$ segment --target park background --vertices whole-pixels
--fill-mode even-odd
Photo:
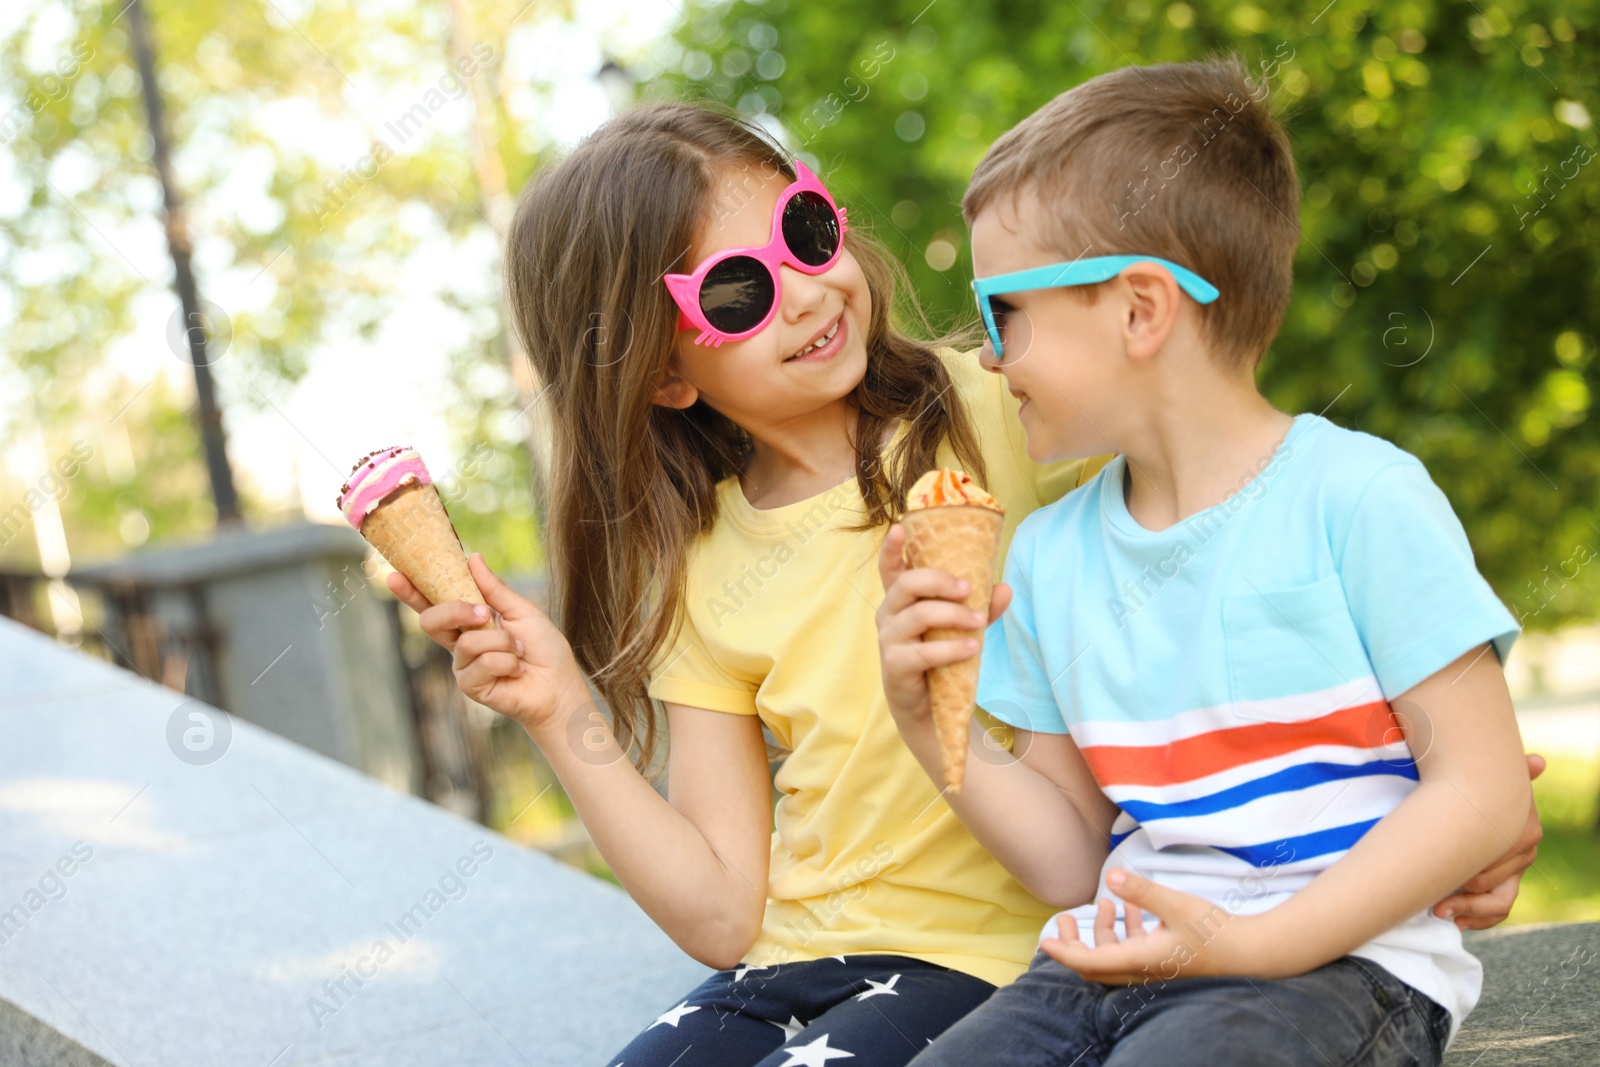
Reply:
[[[404,440],[449,474],[448,503],[464,542],[500,571],[538,583],[538,389],[507,331],[499,280],[500,237],[519,187],[618,109],[643,98],[713,99],[760,118],[824,176],[844,204],[901,257],[936,328],[970,321],[970,263],[958,203],[966,180],[991,140],[1057,93],[1107,69],[1235,51],[1272,90],[1290,126],[1304,194],[1294,303],[1261,372],[1270,399],[1389,439],[1423,459],[1462,517],[1485,575],[1527,628],[1510,667],[1528,744],[1552,760],[1537,789],[1548,833],[1514,920],[1600,919],[1600,597],[1600,434],[1591,415],[1599,328],[1600,167],[1595,166],[1600,3],[1314,1],[1306,4],[1068,0],[1061,2],[656,3],[649,0],[296,0],[51,2],[10,0],[0,12],[0,569],[12,577],[12,611],[66,642],[105,655],[100,604],[73,580],[82,568],[243,530],[340,521],[333,500],[351,463],[371,449]],[[546,766],[510,725],[463,706],[456,710],[483,748],[474,818],[604,875]],[[134,44],[136,19],[147,25],[178,207],[168,215]],[[174,253],[191,260],[216,415],[197,402],[197,362],[174,285]],[[202,427],[222,429],[238,507],[222,506]]]

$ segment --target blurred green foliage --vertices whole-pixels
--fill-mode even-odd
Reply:
[[[129,544],[159,543],[206,529],[215,518],[199,438],[185,401],[172,394],[164,382],[156,382],[141,404],[133,405],[92,442],[97,455],[85,464],[70,493],[62,502],[64,517],[72,519],[72,551],[82,558],[102,558],[121,554]],[[139,441],[140,461],[134,461],[134,441]]]
[[[1515,923],[1600,921],[1600,849],[1596,848],[1597,809],[1596,799],[1600,794],[1600,758],[1583,759],[1574,754],[1552,758],[1544,775],[1534,783],[1534,790],[1545,832],[1534,867],[1525,875],[1509,921]]]
[[[1421,457],[1459,509],[1490,581],[1531,627],[1591,616],[1600,584],[1600,441],[1591,415],[1600,312],[1589,296],[1597,281],[1600,193],[1594,128],[1600,3],[1335,0],[1305,4],[1076,0],[1066,3],[692,1],[649,95],[708,96],[772,118],[852,208],[899,252],[939,326],[969,320],[969,262],[958,202],[966,180],[992,139],[1058,92],[1113,67],[1235,51],[1272,82],[1295,143],[1305,195],[1296,298],[1262,373],[1267,394],[1286,410],[1312,410],[1390,439]],[[482,144],[433,131],[357,183],[350,181],[394,114],[385,90],[414,94],[462,50],[481,43],[503,58],[517,29],[537,46],[536,22],[571,15],[562,0],[418,0],[374,9],[345,0],[292,5],[147,0],[204,296],[230,271],[264,294],[248,308],[231,306],[233,345],[216,369],[226,407],[282,405],[315,350],[374,335],[398,300],[395,280],[427,241],[478,241],[549,149],[513,106],[521,75],[493,63],[473,85]],[[28,421],[44,429],[50,456],[84,436],[106,457],[118,447],[100,434],[121,418],[136,466],[94,464],[61,506],[75,554],[95,555],[149,539],[201,535],[211,523],[195,447],[186,439],[184,391],[137,390],[106,357],[163,276],[142,277],[131,261],[160,262],[159,197],[120,5],[37,1],[0,39],[0,82],[15,105],[0,120],[9,176],[26,190],[22,203],[0,204],[0,304],[5,312],[4,388],[31,391]],[[462,315],[461,343],[449,354],[460,395],[455,428],[464,452],[485,441],[495,456],[462,473],[457,523],[464,539],[504,569],[539,563],[506,334],[484,279],[461,279],[444,296]],[[284,132],[332,118],[361,129],[335,167]],[[282,517],[246,484],[246,515],[258,523]],[[261,189],[223,191],[253,174],[265,174]],[[0,444],[32,428],[0,425]]]
[[[1293,139],[1304,192],[1294,303],[1261,372],[1264,390],[1285,411],[1323,411],[1336,421],[1389,439],[1423,459],[1463,518],[1486,576],[1527,626],[1594,616],[1600,560],[1600,422],[1591,417],[1600,311],[1592,295],[1600,266],[1600,169],[1591,117],[1600,113],[1599,3],[1336,0],[1306,4],[1076,0],[1067,3],[882,0],[849,4],[695,1],[676,39],[682,54],[649,93],[712,98],[776,120],[851,208],[852,222],[867,223],[900,252],[937,323],[969,318],[970,261],[958,202],[971,172],[993,139],[1061,91],[1112,68],[1238,52],[1257,75],[1269,77]]]
[[[187,204],[201,294],[231,319],[231,341],[213,357],[224,412],[281,409],[316,351],[375,336],[404,294],[398,282],[418,252],[492,241],[483,173],[525,177],[546,145],[512,121],[502,62],[512,33],[569,13],[565,0],[431,0],[374,7],[348,0],[282,5],[265,0],[207,4],[184,0],[147,0],[176,175]],[[0,165],[22,197],[0,203],[0,447],[42,434],[47,460],[85,439],[97,454],[59,503],[75,559],[115,554],[147,542],[208,535],[215,520],[194,425],[188,367],[164,346],[107,358],[131,332],[141,299],[176,309],[162,229],[161,200],[124,5],[84,0],[30,0],[0,36]],[[542,558],[532,524],[529,466],[493,276],[450,277],[441,298],[461,319],[459,343],[448,355],[460,395],[452,428],[461,446],[454,515],[461,537],[503,570],[532,570]],[[436,111],[445,100],[481,115],[486,138],[470,144],[435,121],[394,131],[406,108],[422,102]],[[253,491],[248,466],[235,457],[246,519],[259,526],[300,516]],[[16,537],[0,548],[0,563],[32,565],[32,537]],[[183,367],[179,388],[141,387],[153,365]],[[437,88],[463,55],[479,60],[462,84]],[[21,494],[0,464],[0,499]],[[315,447],[316,427],[296,427]],[[345,131],[330,152],[327,130]]]

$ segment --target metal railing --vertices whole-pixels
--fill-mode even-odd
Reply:
[[[158,614],[148,607],[151,591],[139,583],[67,580],[76,603],[64,603],[59,587],[52,590],[52,580],[39,573],[0,570],[0,614],[59,639],[66,637],[79,649],[174,690],[229,710],[222,704],[215,666],[218,636],[207,610],[205,583],[160,586],[168,611]],[[381,599],[403,664],[415,739],[413,756],[421,772],[422,794],[431,801],[485,825],[507,804],[504,763],[531,755],[517,750],[518,737],[528,750],[533,747],[521,730],[506,730],[500,717],[466,699],[454,684],[450,654],[426,638],[392,598]],[[73,614],[76,632],[63,635],[52,622],[64,612]],[[169,609],[176,592],[189,610],[176,614]]]

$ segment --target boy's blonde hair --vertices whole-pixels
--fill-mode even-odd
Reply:
[[[1277,64],[1258,81],[1249,77],[1237,56],[1202,62],[1124,68],[1095,78],[1060,95],[997,140],[977,168],[961,205],[968,223],[1002,197],[1035,193],[1042,209],[1034,241],[1067,257],[1148,253],[1186,266],[1219,288],[1221,298],[1200,308],[1202,329],[1217,355],[1230,365],[1256,364],[1276,333],[1291,297],[1293,257],[1299,241],[1299,189],[1289,138],[1268,107],[1268,84]],[[1081,288],[1084,299],[1096,299],[1097,285]]]

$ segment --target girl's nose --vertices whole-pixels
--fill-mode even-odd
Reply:
[[[796,322],[821,308],[825,300],[826,288],[820,281],[818,276],[811,276],[783,264],[779,269],[782,288],[782,310],[786,321]]]

